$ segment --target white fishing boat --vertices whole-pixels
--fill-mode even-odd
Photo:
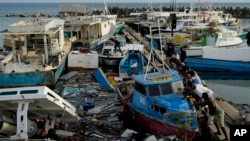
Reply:
[[[9,25],[7,29],[0,33],[5,35],[3,49],[0,53],[0,77],[3,79],[0,79],[0,87],[32,86],[35,85],[54,85],[64,69],[67,56],[71,48],[71,43],[69,39],[64,36],[63,32],[64,20],[56,19],[41,19],[35,18],[34,20],[20,21]]]
[[[111,39],[113,40],[107,40],[109,41],[105,42],[103,47],[99,55],[99,57],[102,63],[105,65],[111,66],[118,65],[120,61],[129,51],[130,50],[140,50],[142,49],[144,45],[135,43],[136,44],[131,44],[127,43],[125,35],[118,35],[114,38]],[[116,48],[115,42],[119,42],[119,47]]]
[[[116,34],[123,28],[123,24],[118,24],[117,21],[117,15],[114,15],[110,14],[106,6],[105,1],[104,4],[105,8],[103,13],[99,15],[87,14],[86,7],[82,6],[70,6],[72,5],[60,7],[60,15],[64,15],[62,18],[66,20],[64,28],[65,30],[65,35],[67,35],[73,42],[73,48],[76,43],[76,46],[80,44],[92,50],[94,50],[102,46],[104,42],[108,40],[111,37]]]
[[[44,133],[45,138],[50,129],[54,129],[55,123],[63,119],[69,121],[78,121],[80,118],[77,113],[75,107],[46,86],[34,86],[32,87],[28,87],[8,88],[0,89],[0,112],[1,121],[0,132],[5,138],[2,140],[27,140],[31,138],[38,133],[39,128],[41,128],[41,125],[37,126],[42,119],[44,123],[43,127]],[[64,133],[64,137],[73,133],[63,130],[55,129],[55,135],[61,135]]]
[[[186,50],[187,54],[187,56],[202,56],[204,52],[204,50],[214,48],[214,49],[217,48],[217,49],[224,48],[235,47],[244,46],[244,42],[241,38],[237,36],[237,32],[235,31],[224,28],[220,29],[216,31],[211,28],[210,33],[209,33],[204,37],[202,42],[197,44],[189,44],[189,46]]]

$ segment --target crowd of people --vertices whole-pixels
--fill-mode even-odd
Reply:
[[[164,51],[165,51],[166,59],[166,63],[172,68],[177,69],[184,79],[184,97],[189,99],[195,105],[196,109],[199,109],[207,120],[207,124],[214,124],[217,130],[216,134],[221,135],[221,130],[224,135],[224,140],[228,140],[227,134],[225,128],[224,120],[224,116],[225,114],[223,110],[217,102],[215,96],[214,91],[207,87],[203,82],[199,76],[197,72],[186,66],[185,61],[186,55],[187,55],[185,50],[187,46],[180,47],[179,51],[177,52],[174,45],[171,40],[167,38],[166,41]]]

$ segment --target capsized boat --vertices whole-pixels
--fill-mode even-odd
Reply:
[[[2,140],[25,140],[33,138],[36,134],[40,132],[40,128],[43,128],[44,134],[44,138],[48,134],[50,129],[54,129],[56,135],[57,135],[63,132],[65,133],[67,132],[63,130],[55,129],[55,124],[62,119],[70,121],[76,121],[81,120],[77,113],[76,108],[72,104],[65,100],[52,90],[45,86],[34,86],[30,87],[24,87],[8,88],[0,89],[0,109],[1,125],[0,130],[1,136],[3,135],[7,137]],[[65,136],[69,135],[69,132],[66,133]],[[43,124],[40,124],[42,120]]]
[[[105,74],[104,73],[101,68],[97,68],[93,73],[93,75],[96,81],[102,86],[107,89],[114,89],[114,88],[107,78]]]
[[[32,86],[35,85],[54,85],[60,76],[64,69],[67,56],[71,48],[71,43],[69,39],[64,36],[63,30],[64,20],[56,19],[41,19],[35,18],[34,20],[20,21],[9,25],[7,29],[0,33],[5,35],[3,49],[0,53],[0,87]]]

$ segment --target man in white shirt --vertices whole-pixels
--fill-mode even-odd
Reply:
[[[205,93],[207,93],[209,98],[210,98],[214,99],[214,91],[213,91],[207,87],[206,87],[201,84],[194,84],[193,87],[193,92],[201,98],[202,98],[202,94]]]
[[[201,103],[201,102],[205,100],[202,97],[205,92],[211,100],[215,101],[214,91],[213,91],[207,87],[206,87],[201,84],[193,84],[192,89],[193,87],[193,93],[197,95],[200,98],[195,99],[197,100],[197,103]],[[209,114],[206,113],[208,112],[208,108],[206,106],[202,106],[201,109],[202,112],[205,116]],[[212,119],[213,121],[213,116],[209,116],[210,120],[210,124],[213,124]]]

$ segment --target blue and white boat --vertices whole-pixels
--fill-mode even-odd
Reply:
[[[67,56],[71,48],[71,43],[69,39],[65,37],[63,32],[64,20],[56,19],[39,19],[35,18],[34,20],[22,21],[17,22],[9,25],[7,29],[0,33],[5,35],[3,49],[0,53],[0,87],[32,86],[35,85],[54,85],[60,76],[64,69]]]
[[[250,49],[247,45],[246,42],[239,37],[235,36],[233,36],[230,34],[225,33],[224,35],[220,34],[217,40],[213,46],[205,46],[200,48],[192,47],[188,49],[186,49],[188,57],[185,60],[186,65],[189,67],[198,71],[208,71],[239,72],[250,72],[250,65],[249,63],[250,59],[249,55]],[[227,32],[230,33],[234,33],[232,32]]]
[[[234,50],[229,49],[231,53],[221,52],[221,57],[226,56],[228,57],[220,58],[216,59],[207,57],[208,58],[198,57],[189,57],[185,59],[185,61],[186,65],[194,70],[195,70],[205,79],[240,79],[240,80],[244,79],[248,80],[250,79],[248,75],[250,71],[250,62],[248,53],[250,50],[250,48],[248,47],[241,48],[243,49],[238,48]],[[239,60],[233,60],[234,56],[236,56],[240,57]],[[214,52],[214,54],[219,53],[219,50]]]
[[[194,106],[188,99],[184,98],[183,91],[184,93],[183,78],[179,74],[177,70],[171,69],[167,66],[160,70],[152,72],[147,72],[143,74],[134,75],[132,78],[134,88],[132,93],[129,97],[121,96],[123,104],[127,107],[135,121],[144,127],[145,127],[146,131],[155,134],[165,135],[166,136],[175,135],[180,138],[191,141],[195,135],[198,130],[198,126],[197,115],[196,110]],[[153,52],[152,53],[153,48],[151,48],[150,56],[151,56]],[[149,59],[150,62],[151,57]]]
[[[155,134],[159,134],[168,136],[171,135],[175,135],[183,139],[192,140],[198,130],[197,114],[195,109],[193,105],[187,99],[183,99],[183,94],[184,88],[182,78],[176,70],[168,69],[163,71],[137,75],[133,76],[134,84],[134,90],[127,104],[128,107],[133,116],[134,120],[140,124],[151,133]]]
[[[145,73],[148,62],[147,58],[146,58],[141,50],[131,50],[127,55],[123,57],[119,64],[119,77],[123,79],[125,78],[126,79],[130,78],[134,75],[137,75]]]

